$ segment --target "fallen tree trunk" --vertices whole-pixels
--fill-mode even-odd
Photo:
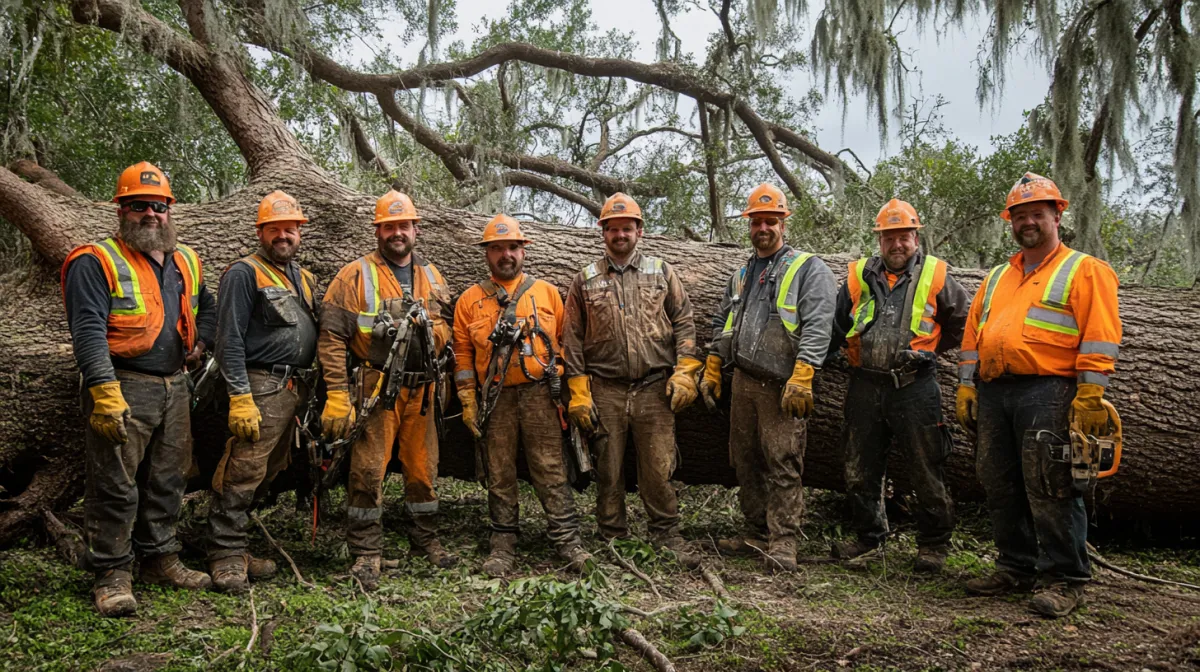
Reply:
[[[67,232],[63,246],[41,246],[50,264],[22,276],[5,278],[0,296],[0,370],[8,383],[0,387],[0,524],[0,543],[10,541],[39,519],[42,511],[70,504],[82,494],[82,420],[78,410],[78,384],[55,271],[70,243],[102,237],[116,217],[111,205],[89,203],[42,191],[55,210],[75,213]],[[1194,420],[1198,406],[1193,400],[1200,375],[1200,343],[1184,330],[1200,321],[1200,292],[1124,287],[1121,297],[1125,337],[1111,396],[1123,414],[1127,441],[1121,473],[1103,483],[1098,498],[1105,510],[1119,517],[1147,519],[1188,518],[1200,513],[1200,489],[1193,457],[1200,443]],[[175,217],[182,240],[196,247],[206,264],[206,280],[214,286],[221,268],[251,250],[254,207],[261,196],[277,186],[298,195],[312,221],[303,229],[302,261],[325,281],[345,263],[374,247],[370,217],[374,202],[312,170],[265,175],[248,188],[217,204],[177,206]],[[425,205],[418,248],[438,265],[456,293],[487,274],[484,259],[474,244],[486,219],[476,214]],[[701,334],[705,335],[725,280],[748,253],[744,249],[647,236],[643,249],[674,263],[693,301]],[[682,458],[676,478],[684,482],[734,484],[727,458],[727,419],[724,411],[712,415],[697,404],[679,416],[677,438]],[[817,380],[817,411],[810,425],[805,478],[812,487],[839,489],[842,485],[839,432],[846,377],[842,371],[824,370]],[[529,224],[528,271],[564,287],[575,272],[602,252],[597,230]],[[970,446],[956,427],[956,447],[948,463],[948,480],[957,499],[979,499]],[[459,422],[449,422],[451,433],[442,447],[442,474],[463,478],[473,477],[472,443]],[[196,452],[201,467],[210,471],[225,437],[224,419],[211,413],[195,418]],[[953,418],[954,353],[941,363],[945,413]],[[983,272],[955,270],[955,275],[974,289]],[[846,256],[827,257],[835,272],[844,277]],[[903,488],[902,465],[896,465],[899,488]],[[36,185],[8,186],[40,190]]]

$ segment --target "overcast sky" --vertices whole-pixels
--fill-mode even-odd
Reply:
[[[974,99],[977,71],[974,62],[979,42],[987,28],[977,20],[969,20],[967,25],[938,37],[931,28],[920,32],[912,26],[904,27],[899,37],[902,48],[911,54],[907,61],[920,70],[909,76],[908,93],[921,95],[932,102],[940,93],[948,104],[942,108],[945,128],[954,136],[987,152],[990,136],[1012,133],[1023,124],[1023,113],[1043,101],[1049,82],[1043,65],[1024,69],[1019,77],[1011,77],[1001,101],[981,110]],[[869,167],[879,158],[899,149],[895,123],[891,123],[892,137],[886,148],[881,144],[875,118],[870,118],[865,101],[861,98],[850,101],[843,125],[842,105],[831,97],[815,119],[818,144],[832,152],[849,146]],[[661,26],[652,0],[604,0],[592,2],[593,19],[602,32],[611,29],[632,30],[639,45],[638,59],[650,62],[654,61],[654,44]],[[683,41],[683,49],[700,61],[708,36],[721,29],[717,18],[710,12],[693,9],[672,21],[672,28]],[[457,0],[458,31],[444,43],[460,40],[469,45],[477,35],[475,29],[484,17],[497,18],[505,16],[507,3],[494,0]],[[809,72],[799,72],[791,86],[791,94],[800,99],[815,83]],[[417,40],[409,46],[395,41],[391,46],[413,63],[424,40]],[[797,36],[806,52],[810,34],[807,29]],[[813,21],[821,3],[810,2]]]

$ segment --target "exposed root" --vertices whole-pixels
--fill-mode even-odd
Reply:
[[[79,569],[85,569],[86,544],[81,534],[73,528],[69,527],[56,517],[50,510],[46,509],[42,513],[47,532],[59,552],[70,565]]]
[[[711,587],[718,598],[728,601],[732,599],[725,586],[721,578],[707,565],[703,565],[701,568],[702,575]]]
[[[635,629],[630,628],[620,632],[620,637],[623,642],[638,652],[660,672],[675,672],[676,668],[671,661],[639,632]]]
[[[647,584],[651,591],[657,598],[662,599],[662,596],[657,587],[656,583],[647,575],[639,569],[634,564],[623,557],[617,550],[613,541],[610,541],[608,547],[611,553],[614,557],[619,565]]]
[[[251,512],[250,516],[257,525],[264,536],[275,549],[287,562],[291,568],[298,583],[310,589],[317,589],[317,586],[305,580],[296,564],[291,557],[271,535],[259,517],[256,512]]]
[[[1094,562],[1104,568],[1115,573],[1137,580],[1155,584],[1176,586],[1186,588],[1193,590],[1200,591],[1200,585],[1193,584],[1175,581],[1137,573],[1123,568],[1116,565],[1107,560],[1089,543],[1087,545],[1089,558]]]

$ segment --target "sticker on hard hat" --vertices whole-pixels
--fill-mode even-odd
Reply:
[[[898,224],[902,222],[902,218],[898,215],[891,215],[888,219],[888,223],[893,224]]]
[[[626,205],[622,202],[617,202],[612,205],[612,212],[624,212],[626,209]]]
[[[758,198],[760,202],[765,204],[773,201],[772,196],[768,194],[764,194]]]
[[[158,173],[151,171],[144,171],[140,173],[140,182],[142,185],[161,186],[161,182]]]
[[[499,235],[508,234],[509,230],[506,224],[502,223],[498,223],[495,228],[495,233]]]
[[[405,204],[401,201],[398,200],[390,204],[387,211],[389,215],[402,214],[405,212]]]
[[[295,209],[291,201],[280,199],[272,202],[272,212],[275,214],[291,214]]]

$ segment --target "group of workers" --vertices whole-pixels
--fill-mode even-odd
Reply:
[[[849,365],[842,438],[855,539],[834,544],[831,555],[846,560],[875,551],[889,535],[882,490],[892,443],[911,467],[918,549],[915,571],[940,572],[955,522],[943,468],[952,446],[936,375],[938,354],[960,347],[957,420],[976,440],[976,472],[986,491],[998,555],[992,575],[967,581],[966,591],[980,596],[1032,591],[1031,609],[1048,616],[1064,616],[1078,605],[1089,577],[1084,500],[1072,482],[1071,463],[1038,439],[1044,431],[1097,436],[1110,431],[1103,396],[1121,341],[1116,275],[1106,263],[1062,245],[1058,230],[1067,202],[1049,179],[1028,172],[1011,188],[1003,213],[1021,250],[989,273],[972,301],[943,261],[921,250],[919,214],[906,201],[890,200],[876,217],[879,254],[852,262],[840,289],[824,260],[785,243],[788,204],[782,191],[766,183],[751,192],[746,210],[753,252],[727,282],[706,353],[700,349],[688,294],[676,268],[639,250],[644,224],[639,204],[621,192],[605,201],[599,219],[605,253],[575,275],[566,293],[524,272],[527,239],[518,221],[502,213],[489,221],[479,241],[490,275],[455,298],[438,268],[416,251],[420,218],[409,196],[390,190],[375,205],[376,249],[344,266],[319,299],[315,277],[296,263],[305,216],[293,196],[273,191],[258,206],[256,251],[226,268],[214,299],[196,252],[176,240],[167,177],[146,161],[124,170],[117,185],[117,234],[71,252],[62,269],[62,286],[76,359],[82,374],[86,440],[85,528],[95,607],[106,616],[134,614],[133,564],[142,582],[237,593],[275,572],[275,563],[248,553],[250,511],[293,457],[292,448],[321,381],[326,391],[319,422],[327,441],[348,446],[346,533],[354,577],[370,591],[381,574],[383,485],[389,462],[398,458],[403,470],[407,532],[412,553],[443,569],[459,562],[437,539],[438,413],[447,393],[440,362],[450,368],[488,494],[490,549],[481,571],[496,578],[512,573],[517,563],[519,449],[546,517],[548,536],[571,569],[583,572],[590,564],[569,482],[580,461],[595,460],[597,532],[606,540],[630,537],[625,508],[624,455],[631,439],[651,545],[689,567],[699,567],[704,549],[681,535],[678,500],[670,478],[677,464],[675,415],[699,399],[714,410],[723,393],[729,395],[729,446],[745,528],[741,536],[717,541],[717,552],[759,557],[768,571],[795,571],[803,511],[802,475],[807,421],[814,409],[813,374],[829,361]],[[182,565],[175,530],[192,453],[188,375],[211,351],[229,393],[229,438],[212,481],[207,574]],[[581,457],[563,446],[573,431],[593,448]]]

